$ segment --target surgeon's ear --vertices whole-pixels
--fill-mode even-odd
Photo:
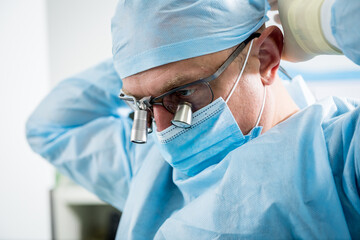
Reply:
[[[259,72],[262,77],[262,81],[264,85],[270,85],[274,82],[278,68],[279,68],[283,46],[283,35],[281,31],[278,27],[274,26],[270,26],[264,30],[259,38],[255,39],[253,50],[254,48],[253,54],[255,54],[259,60]]]

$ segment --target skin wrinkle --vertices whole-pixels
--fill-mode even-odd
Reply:
[[[195,81],[194,77],[188,76],[186,76],[181,73],[178,74],[174,77],[176,78],[171,79],[165,83],[163,87],[160,88],[159,93],[161,93],[157,95],[160,95],[166,92],[170,91],[170,90],[185,84],[188,83]]]

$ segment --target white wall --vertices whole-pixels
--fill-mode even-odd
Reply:
[[[111,46],[112,48],[111,37],[111,19],[115,11],[117,0],[108,0],[104,1],[94,0],[48,0],[48,15],[49,37],[50,65],[50,74],[52,85],[67,77],[68,77],[92,66],[107,58],[112,57]]]
[[[114,11],[117,0],[100,1],[96,0],[10,0],[0,0],[0,107],[1,111],[0,128],[0,239],[51,239],[49,196],[49,190],[53,187],[55,175],[53,167],[30,150],[25,138],[25,124],[28,117],[37,105],[55,83],[98,62],[107,57],[111,57],[111,46],[110,21]]]
[[[333,96],[360,99],[360,79],[356,80],[334,81],[320,81],[308,82],[308,85],[311,90],[314,94],[315,98],[319,100],[328,96]]]
[[[314,94],[317,99],[321,99],[328,96],[333,96],[353,98],[360,98],[360,67],[352,62],[344,56],[318,56],[313,59],[302,63],[295,63],[283,62],[282,64],[289,72],[291,71],[294,75],[301,74]]]
[[[13,0],[9,1],[0,0],[0,107],[1,111],[0,120],[0,239],[47,239],[51,238],[50,225],[49,200],[49,190],[53,184],[54,175],[52,167],[42,159],[31,151],[25,139],[25,123],[29,115],[48,91],[48,71],[46,18],[45,11],[46,7],[45,0]]]

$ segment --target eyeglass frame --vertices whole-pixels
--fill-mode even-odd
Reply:
[[[151,108],[154,105],[161,105],[169,111],[163,104],[163,98],[178,91],[191,86],[198,84],[203,83],[209,86],[212,96],[210,103],[212,102],[214,97],[212,89],[209,83],[219,77],[236,58],[239,55],[249,42],[256,38],[260,37],[261,33],[253,33],[235,49],[227,59],[217,70],[214,74],[205,78],[201,79],[195,81],[175,88],[156,97],[145,97],[139,100],[132,96],[123,94],[123,92],[120,93],[119,98],[125,101],[133,101],[138,108],[145,108],[139,106],[144,104],[147,108]]]

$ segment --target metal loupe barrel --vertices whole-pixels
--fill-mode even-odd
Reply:
[[[191,103],[185,102],[182,103],[177,106],[177,110],[174,117],[172,121],[172,124],[178,127],[184,128],[188,128],[191,127],[192,119],[192,107]]]
[[[146,110],[136,110],[134,115],[134,119],[131,132],[131,142],[138,143],[146,143],[147,141],[148,128],[147,125],[147,114],[148,114]]]

